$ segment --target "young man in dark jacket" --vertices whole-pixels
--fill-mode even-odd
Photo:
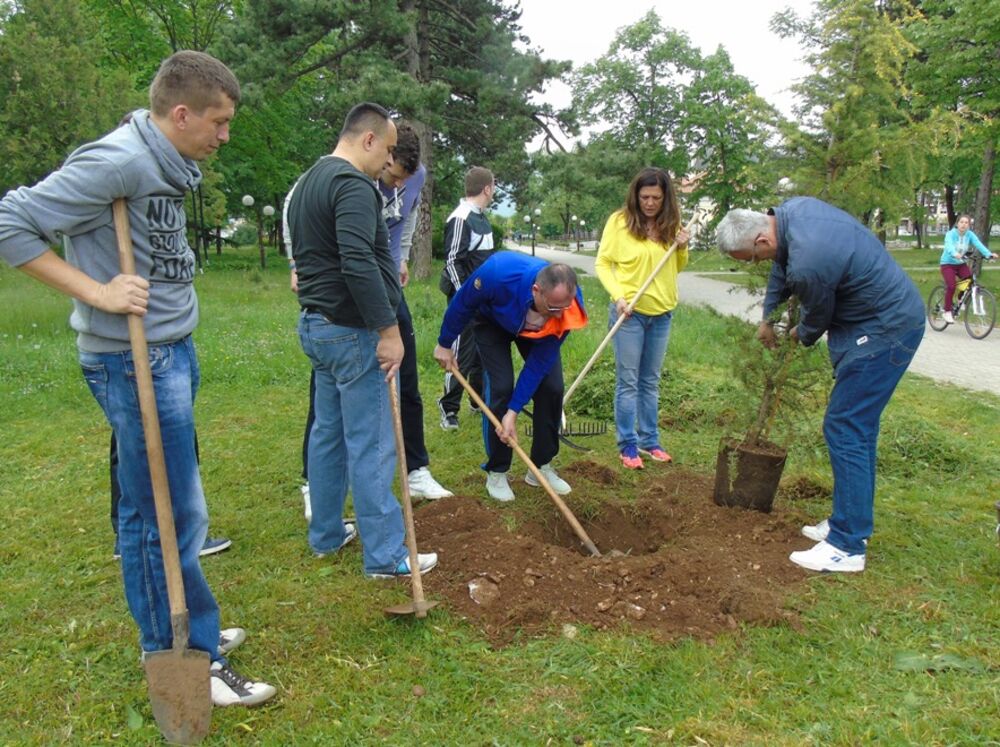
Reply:
[[[501,422],[501,427],[495,431],[485,419],[483,425],[486,450],[487,491],[491,497],[502,502],[515,499],[507,478],[512,456],[510,442],[516,439],[516,417],[531,399],[534,403],[531,458],[557,493],[567,494],[572,488],[556,473],[551,463],[559,450],[558,430],[561,422],[563,389],[560,349],[570,331],[584,327],[588,319],[574,270],[564,264],[553,264],[515,252],[500,252],[491,257],[468,278],[452,299],[444,318],[433,356],[447,372],[458,366],[451,345],[464,328],[472,322],[484,370],[484,400]],[[525,362],[515,384],[511,350],[514,343]],[[530,472],[524,479],[529,485],[538,485]]]
[[[858,572],[865,569],[867,540],[872,533],[877,439],[880,417],[920,343],[924,330],[924,308],[918,290],[870,230],[844,211],[811,197],[792,198],[767,214],[734,209],[720,222],[717,232],[720,251],[739,261],[773,260],[758,337],[767,347],[776,344],[772,318],[780,303],[795,295],[802,311],[798,325],[789,332],[792,338],[809,347],[825,333],[836,380],[823,422],[834,478],[833,510],[829,519],[802,529],[804,535],[818,543],[809,550],[791,553],[790,560],[808,570]]]

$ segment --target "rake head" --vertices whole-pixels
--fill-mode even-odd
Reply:
[[[607,423],[603,422],[583,422],[579,423],[568,423],[564,426],[560,428],[559,436],[591,436],[602,435],[606,433],[608,428]],[[528,437],[533,435],[533,428],[530,423],[525,425],[525,433]]]

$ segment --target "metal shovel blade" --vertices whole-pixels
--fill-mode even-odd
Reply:
[[[415,615],[419,618],[426,617],[427,611],[438,605],[439,601],[432,601],[422,600],[420,601],[410,601],[399,605],[388,607],[384,610],[387,615],[405,616],[406,615]]]
[[[173,648],[167,650],[144,653],[144,664],[150,701],[155,720],[161,732],[168,742],[183,745],[193,745],[202,741],[209,731],[211,722],[212,706],[210,687],[210,657],[207,652],[185,648]]]

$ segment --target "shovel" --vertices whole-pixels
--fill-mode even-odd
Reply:
[[[407,479],[406,460],[399,399],[395,380],[390,380],[388,384],[393,420],[406,533],[406,542],[408,547],[412,595],[412,602],[385,608],[385,613],[389,615],[406,615],[415,614],[417,618],[425,618],[429,609],[437,606],[438,601],[425,601],[424,596],[414,526],[412,504]]]
[[[211,724],[212,704],[210,689],[210,653],[188,649],[189,615],[186,604],[157,409],[142,317],[130,313],[128,323],[144,433],[170,608],[173,646],[170,650],[143,653],[143,659],[153,716],[167,742],[185,745],[198,744],[207,734]],[[120,197],[112,204],[122,274],[136,274],[126,201]]]
[[[573,513],[551,486],[549,482],[520,446],[515,439],[510,445],[548,494],[580,540],[592,556],[599,557],[601,554]],[[500,421],[471,386],[456,366],[451,372],[452,376],[457,380],[490,421],[496,429],[501,426]]]

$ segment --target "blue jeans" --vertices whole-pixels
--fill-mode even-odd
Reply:
[[[824,421],[823,430],[827,444],[833,473],[833,505],[828,542],[842,551],[852,554],[863,554],[865,550],[864,540],[872,535],[876,466],[876,454],[881,415],[920,344],[924,331],[922,326],[902,335],[890,345],[872,353],[858,356],[839,366]]]
[[[79,351],[79,359],[85,380],[109,421],[116,437],[119,461],[118,474],[121,497],[118,509],[118,534],[125,591],[128,606],[140,630],[140,640],[143,651],[165,650],[173,646],[168,596],[131,351],[102,354]],[[207,535],[208,515],[196,458],[193,405],[200,378],[197,356],[191,336],[176,342],[149,346],[149,360],[152,373],[185,594],[190,623],[189,646],[210,653],[212,660],[218,660],[219,609],[200,567],[199,554]]]
[[[616,388],[614,406],[618,448],[632,446],[647,449],[660,445],[658,430],[658,409],[660,370],[668,345],[672,311],[651,317],[634,311],[630,318],[623,323],[613,340],[616,360]],[[609,308],[609,330],[619,318],[614,303]]]
[[[310,546],[320,553],[336,551],[346,538],[342,519],[347,492],[350,487],[363,545],[364,569],[366,573],[389,573],[407,556],[401,509],[391,489],[396,463],[396,449],[387,387],[376,357],[378,333],[362,328],[346,327],[334,324],[318,313],[302,312],[299,323],[299,335],[302,348],[311,361],[316,379],[315,418],[308,444],[309,479],[312,514],[308,534]]]

